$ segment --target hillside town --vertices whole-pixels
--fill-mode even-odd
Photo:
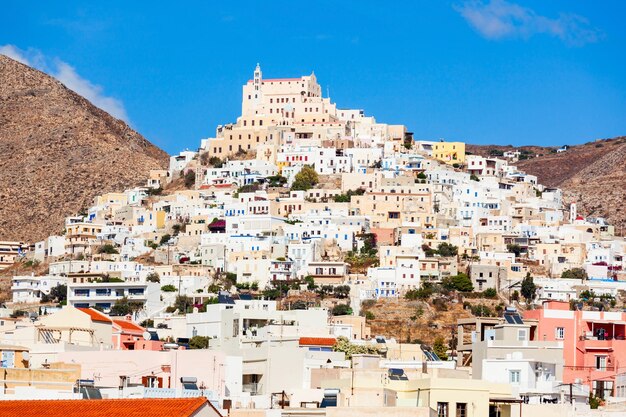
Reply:
[[[249,80],[242,80],[241,114],[234,122],[217,126],[214,136],[200,140],[197,148],[170,157],[168,169],[151,170],[149,178],[137,178],[141,186],[104,193],[66,221],[61,231],[38,242],[0,241],[0,273],[5,277],[0,310],[0,398],[16,404],[26,400],[59,401],[108,398],[149,412],[153,398],[172,399],[170,406],[191,411],[188,415],[249,417],[304,416],[435,416],[439,417],[518,416],[600,416],[599,412],[626,413],[626,239],[607,219],[577,211],[577,201],[568,201],[560,189],[542,185],[540,179],[517,168],[517,161],[534,157],[516,150],[489,157],[470,153],[462,140],[424,140],[405,126],[381,123],[360,109],[345,109],[324,95],[315,73],[294,78],[265,78],[258,63]]]

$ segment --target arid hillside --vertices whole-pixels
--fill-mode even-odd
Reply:
[[[151,169],[162,168],[167,165],[167,154],[153,145],[122,121],[114,118],[48,75],[1,55],[0,57],[0,240],[37,241],[62,230],[64,217],[77,213],[91,204],[94,196],[110,191],[120,191],[127,187],[143,184]]]
[[[576,202],[580,213],[589,216],[607,217],[617,228],[619,233],[623,233],[626,226],[626,164],[626,136],[609,139],[599,140],[571,147],[566,152],[556,153],[556,148],[538,147],[520,147],[540,156],[518,161],[516,164],[520,169],[537,176],[540,182],[545,185],[563,188],[566,203]],[[466,149],[472,153],[486,156],[495,151],[513,150],[513,147],[490,145],[479,146],[471,145]]]

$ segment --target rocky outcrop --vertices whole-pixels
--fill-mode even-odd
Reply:
[[[0,240],[17,240],[31,242],[43,239],[49,235],[61,232],[65,216],[74,214],[91,205],[94,196],[110,191],[120,191],[128,187],[144,183],[151,169],[164,168],[169,158],[166,153],[153,145],[122,121],[114,118],[48,75],[6,57],[0,54]]]

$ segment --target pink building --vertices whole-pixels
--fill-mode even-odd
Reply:
[[[626,372],[626,313],[618,312],[583,311],[571,311],[568,302],[550,301],[544,303],[542,309],[528,311],[524,313],[524,319],[534,319],[538,321],[537,327],[532,336],[534,340],[563,341],[564,355],[564,362],[563,383],[579,383],[588,386],[595,395],[605,398],[613,393],[615,377],[617,373]]]

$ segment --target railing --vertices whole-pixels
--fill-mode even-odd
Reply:
[[[568,365],[570,366],[564,366],[564,368],[569,370],[576,371],[589,371],[608,372],[614,372],[615,370],[615,366],[606,366],[599,368],[595,366],[574,366]]]
[[[252,395],[259,395],[262,389],[262,385],[259,383],[248,383],[242,385],[242,391],[245,392],[249,393]]]
[[[622,340],[626,340],[626,337],[623,335],[618,335],[613,337],[607,336],[591,336],[583,335],[579,337],[579,340],[584,341],[601,341]]]

